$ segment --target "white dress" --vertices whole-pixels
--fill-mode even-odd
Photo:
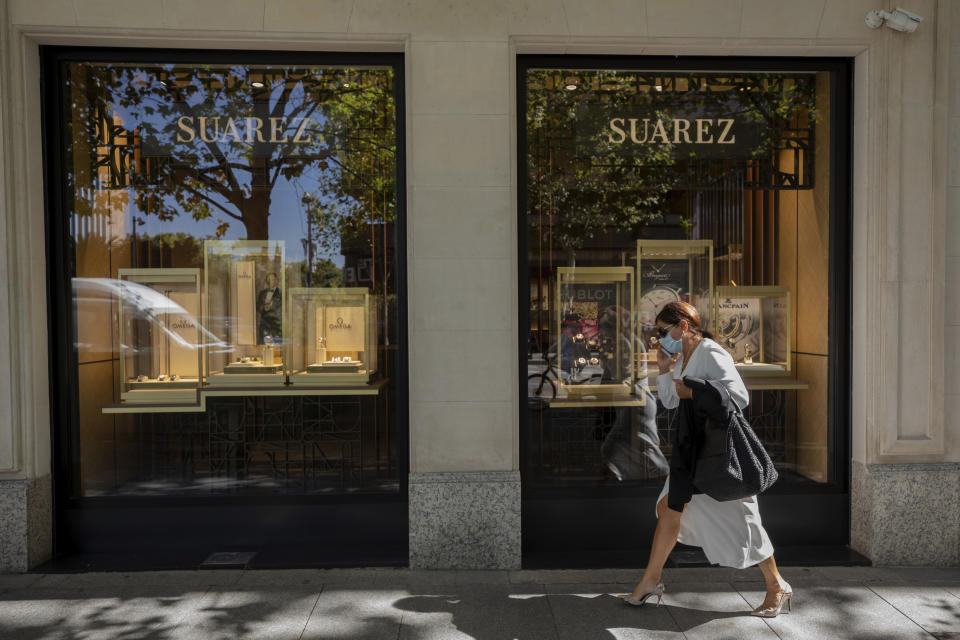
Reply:
[[[694,494],[681,516],[678,541],[684,544],[701,547],[711,563],[736,568],[745,568],[761,562],[773,554],[773,547],[761,521],[756,496],[738,500],[719,502],[704,494]],[[729,353],[711,339],[703,339],[691,355],[689,363],[681,375],[722,382],[732,398],[742,409],[750,402],[748,393]],[[673,379],[680,378],[684,360],[681,353],[673,370],[657,377],[657,390],[661,403],[667,408],[676,408],[679,402]],[[657,504],[669,493],[669,476],[658,498]]]

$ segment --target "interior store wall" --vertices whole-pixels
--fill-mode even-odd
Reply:
[[[38,46],[45,44],[108,46],[371,51],[405,51],[406,60],[411,406],[410,550],[412,566],[509,568],[520,565],[520,512],[518,432],[515,80],[515,53],[659,55],[855,56],[853,184],[854,314],[852,544],[879,563],[957,564],[960,560],[960,479],[960,61],[960,3],[947,0],[902,0],[901,5],[926,17],[915,34],[867,29],[863,16],[879,6],[875,0],[542,0],[434,1],[352,0],[208,0],[204,2],[139,0],[11,0],[0,5],[0,208],[0,245],[8,275],[0,284],[0,512],[13,515],[0,519],[0,571],[21,571],[49,556],[51,548],[50,429],[45,290],[45,244]],[[801,372],[819,367],[814,343],[809,362],[797,361]],[[814,472],[821,463],[816,455],[803,461]],[[801,242],[817,251],[817,234]],[[798,331],[798,347],[815,338]]]
[[[798,379],[809,383],[809,388],[797,391],[787,409],[796,417],[787,424],[795,424],[796,433],[791,433],[788,441],[797,443],[795,449],[789,452],[789,462],[795,464],[797,472],[815,481],[826,481],[828,473],[827,416],[828,331],[827,327],[829,258],[830,132],[829,122],[830,106],[829,78],[828,74],[819,74],[816,87],[818,120],[814,126],[814,189],[778,192],[779,219],[778,266],[781,284],[788,286],[794,297],[791,340],[794,359],[792,365]],[[793,157],[792,153],[782,153],[781,164],[788,170],[792,168]]]

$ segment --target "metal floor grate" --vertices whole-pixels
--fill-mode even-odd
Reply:
[[[256,555],[256,552],[216,552],[208,556],[199,566],[200,569],[245,569]]]

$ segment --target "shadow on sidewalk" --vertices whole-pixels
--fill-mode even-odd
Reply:
[[[682,633],[713,621],[746,617],[763,627],[761,619],[749,617],[749,610],[730,612],[693,609],[673,605],[633,607],[626,605],[616,595],[606,594],[572,595],[573,594],[539,594],[478,597],[454,595],[420,595],[403,598],[393,603],[394,608],[415,615],[403,617],[404,638],[414,639],[432,637],[437,631],[436,627],[420,623],[417,613],[425,622],[437,614],[445,614],[449,621],[447,629],[453,628],[466,636],[477,639],[562,638],[616,640],[633,635],[638,631],[657,635],[675,633],[679,639]]]

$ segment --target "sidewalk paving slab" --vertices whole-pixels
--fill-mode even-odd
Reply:
[[[926,584],[950,584],[960,587],[960,567],[901,567],[895,568],[891,567],[889,568],[878,568],[874,570],[878,571],[889,572],[901,577],[904,581]]]
[[[763,598],[763,576],[756,568],[740,571],[718,568],[666,569],[664,606],[629,607],[615,596],[631,591],[642,572],[634,570],[436,571],[398,569],[177,571],[120,573],[33,574],[0,576],[0,637],[4,640],[59,640],[63,638],[146,640],[217,640],[231,638],[397,640],[500,640],[624,640],[636,638],[749,638],[887,640],[913,638],[960,640],[960,570],[951,568],[786,567],[782,573],[795,588],[794,612],[766,621],[747,615]]]
[[[240,639],[247,640],[297,640],[301,635],[318,600],[321,590],[268,590],[254,591],[234,590],[228,587],[221,590],[210,590],[181,622],[176,634],[177,638],[216,640]]]
[[[194,570],[190,571],[111,572],[41,574],[41,580],[30,586],[34,588],[83,589],[100,586],[111,586],[119,588],[148,584],[163,587],[169,586],[204,590],[208,587],[230,585],[236,583],[245,573],[240,570]]]
[[[849,582],[865,584],[880,583],[904,583],[908,580],[903,573],[885,568],[865,567],[817,567],[812,570],[814,574],[820,576],[822,581],[828,583],[836,583]]]
[[[402,626],[399,638],[407,640],[426,640],[506,638],[523,638],[553,640],[557,638],[556,626],[548,598],[542,589],[518,589],[505,585],[472,585],[465,589],[456,587],[440,593],[416,590],[410,595],[395,602],[393,606],[402,612]]]
[[[778,635],[766,624],[766,620],[749,615],[752,608],[731,583],[706,583],[704,584],[682,584],[675,593],[667,585],[664,596],[664,602],[684,636],[688,640],[715,640],[719,638],[748,638],[752,640],[777,640]]]
[[[931,640],[932,636],[915,622],[886,602],[866,586],[858,584],[845,584],[820,587],[808,587],[794,592],[793,611],[765,621],[782,640],[809,640],[813,638],[842,638],[846,640]],[[749,591],[744,589],[741,593],[751,607],[757,606],[763,601],[764,590]]]
[[[683,635],[678,625],[666,607],[647,606],[637,607],[626,605],[617,595],[629,591],[633,585],[624,590],[623,585],[597,584],[574,584],[564,593],[552,593],[547,596],[556,624],[559,640],[612,640],[682,639]],[[545,585],[549,591],[552,585]]]
[[[394,607],[394,603],[409,595],[407,588],[379,588],[372,586],[365,587],[338,584],[326,587],[319,595],[302,635],[303,640],[365,639],[374,640],[395,640],[400,632],[402,614]]]
[[[31,574],[0,574],[0,598],[4,592],[20,589],[28,588],[43,578],[43,574]]]
[[[885,601],[930,633],[960,632],[960,599],[942,587],[934,586],[910,585],[899,586],[887,585],[869,585],[870,589]]]
[[[151,638],[174,638],[185,620],[202,602],[204,592],[186,593],[181,589],[163,589],[139,585],[122,589],[114,587],[90,587],[84,590],[68,589],[39,589],[17,594],[6,594],[0,602],[0,638],[46,638],[81,637],[87,640],[134,637]]]

